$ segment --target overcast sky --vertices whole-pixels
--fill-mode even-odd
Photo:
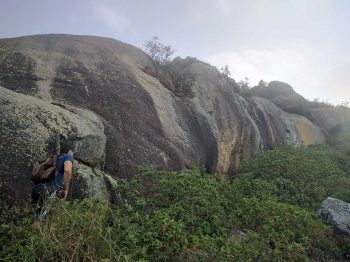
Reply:
[[[239,80],[248,77],[253,86],[261,79],[266,81],[279,80],[289,83],[298,92],[309,99],[319,98],[334,103],[350,100],[350,1],[346,0],[194,0],[169,1],[165,0],[56,0],[0,0],[0,38],[47,33],[62,33],[92,35],[111,37],[142,48],[144,41],[155,35],[159,36],[162,42],[173,46],[181,57],[193,56],[217,66],[221,67],[227,64],[234,79]]]

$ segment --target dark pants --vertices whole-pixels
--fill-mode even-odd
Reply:
[[[44,183],[40,183],[40,184],[35,185],[33,189],[32,188],[31,201],[32,205],[36,210],[37,208],[37,212],[40,212],[41,208],[43,205],[44,201],[46,201],[51,194],[56,190],[56,192],[58,192],[58,188]]]

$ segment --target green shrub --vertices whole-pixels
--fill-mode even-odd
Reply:
[[[239,227],[251,230],[259,234],[265,241],[269,243],[269,256],[264,259],[280,259],[287,260],[288,255],[298,261],[307,259],[308,255],[313,254],[313,249],[316,247],[324,250],[332,248],[334,252],[338,252],[336,248],[328,238],[330,234],[329,229],[313,214],[297,206],[282,203],[273,198],[267,198],[262,200],[255,197],[242,199],[239,206],[234,212],[238,222]],[[323,246],[323,242],[328,242],[329,246]]]
[[[328,261],[344,259],[350,242],[346,239],[340,240],[333,237],[330,229],[317,216],[315,210],[324,197],[332,195],[348,201],[349,176],[346,172],[346,158],[325,147],[296,148],[281,146],[269,152],[252,158],[245,163],[244,169],[247,173],[223,181],[220,177],[214,174],[208,174],[198,168],[186,169],[179,172],[158,172],[146,166],[140,167],[140,174],[130,181],[120,180],[118,190],[125,203],[112,207],[107,204],[88,199],[70,202],[56,201],[50,216],[41,226],[39,230],[33,230],[30,226],[36,217],[30,210],[13,213],[9,212],[1,216],[0,239],[1,244],[0,258],[9,261],[165,261],[173,260],[186,261],[284,261],[288,260],[301,261]]]
[[[348,188],[345,186],[337,185],[338,190],[334,191],[334,186],[338,183],[347,183],[350,178],[348,171],[348,162],[337,152],[325,146],[313,146],[306,148],[299,148],[286,145],[282,145],[264,154],[258,155],[246,161],[243,168],[243,172],[248,172],[252,174],[254,178],[266,180],[270,185],[275,187],[274,194],[282,201],[287,203],[294,204],[310,209],[316,209],[325,198],[329,196],[337,196],[344,201],[348,201]]]

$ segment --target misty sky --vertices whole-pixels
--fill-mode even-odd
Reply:
[[[154,35],[158,35],[163,43],[173,45],[180,57],[193,56],[220,67],[228,63],[233,79],[240,80],[248,77],[253,86],[261,79],[266,81],[280,80],[291,84],[297,92],[309,99],[319,98],[334,103],[350,100],[350,1],[346,0],[189,0],[172,1],[160,0],[68,0],[0,0],[0,38],[13,37],[25,35],[49,33],[62,33],[92,35],[111,37],[137,46],[142,47],[145,40],[149,39]]]

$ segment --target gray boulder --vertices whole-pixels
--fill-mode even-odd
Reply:
[[[283,82],[277,81],[272,81],[266,86],[258,86],[253,88],[254,94],[260,97],[271,100],[273,102],[282,109],[287,112],[300,115],[307,116],[309,115],[308,110],[308,101],[303,97],[294,91],[294,89],[289,85]]]
[[[93,168],[82,163],[75,163],[74,165],[73,176],[71,182],[69,196],[72,199],[78,199],[89,198],[96,199],[114,204],[120,203],[122,201],[120,196],[117,194],[118,188],[118,181],[113,178],[100,170]]]
[[[238,241],[246,240],[247,238],[247,234],[237,229],[234,229],[231,233],[231,237],[230,239],[235,242],[240,242]]]
[[[318,212],[321,217],[325,222],[326,223],[334,227],[337,231],[345,234],[350,235],[350,204],[341,200],[329,197],[324,201],[322,202],[321,207],[318,211]]]
[[[102,122],[96,115],[88,111],[76,108],[53,105],[35,97],[17,93],[5,88],[0,87],[0,157],[1,161],[0,176],[0,206],[16,203],[23,201],[28,202],[29,195],[32,185],[29,178],[33,166],[50,155],[56,153],[58,146],[57,138],[65,139],[69,139],[76,142],[77,148],[76,158],[81,161],[89,165],[98,167],[103,166],[105,154],[106,139]]]

